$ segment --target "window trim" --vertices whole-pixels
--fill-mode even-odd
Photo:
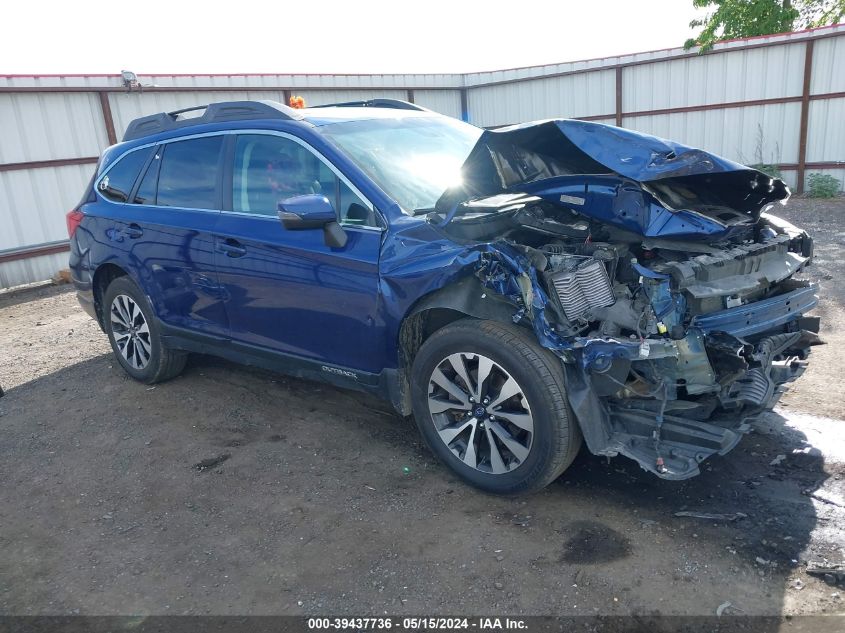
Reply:
[[[129,149],[122,153],[100,174],[96,178],[94,185],[95,194],[105,201],[114,204],[125,204],[133,206],[146,206],[158,209],[176,209],[235,215],[245,217],[270,219],[278,222],[278,217],[269,215],[239,212],[228,209],[209,209],[155,205],[143,205],[129,201],[122,203],[116,202],[104,197],[99,190],[99,183],[115,165],[124,159],[128,154],[154,146],[163,146],[170,143],[212,136],[260,135],[277,136],[290,139],[302,146],[313,154],[320,160],[360,198],[375,215],[378,225],[374,226],[337,222],[345,229],[357,229],[381,232],[386,231],[388,224],[383,214],[341,171],[318,150],[302,139],[291,133],[276,130],[244,128],[244,129],[225,130],[188,135],[146,143]],[[222,195],[218,196],[221,207],[231,206],[232,184],[231,178],[234,168],[234,140],[225,139],[220,155],[223,163],[219,181],[223,188]],[[140,173],[133,186],[133,191],[140,182]]]

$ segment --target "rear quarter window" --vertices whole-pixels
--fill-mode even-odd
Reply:
[[[134,184],[142,168],[147,161],[154,148],[151,147],[132,151],[118,160],[99,181],[98,189],[103,196],[110,200],[117,202],[126,202]]]

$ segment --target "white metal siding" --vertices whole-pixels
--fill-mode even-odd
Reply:
[[[607,65],[627,61],[623,58],[618,57],[614,58],[606,58],[529,67],[474,73],[470,73],[465,76],[466,86],[476,86],[481,84],[510,81],[522,79],[539,78],[552,74],[573,73],[581,73],[595,69],[599,69]]]
[[[742,163],[795,163],[798,158],[798,130],[800,118],[800,102],[770,105],[622,118],[624,127],[676,141],[695,147],[699,147]]]
[[[60,253],[0,263],[0,288],[7,288],[34,282],[51,279],[59,270],[68,268],[68,252]]]
[[[414,100],[416,104],[430,109],[442,114],[460,119],[461,117],[461,104],[460,91],[456,90],[416,90],[414,93]]]
[[[845,161],[845,98],[811,101],[809,105],[807,148],[807,162],[836,161]]]
[[[110,86],[122,86],[119,76],[111,75],[40,75],[36,76],[26,75],[18,75],[4,76],[0,75],[0,86],[6,87],[29,88],[53,88],[58,87],[81,88],[100,88]]]
[[[67,239],[65,214],[78,203],[95,169],[95,164],[87,165],[73,165],[54,168],[43,168],[0,172],[0,225],[4,228],[0,233],[0,251],[36,245]]]
[[[801,95],[802,89],[805,44],[794,44],[789,46],[763,48],[687,58],[625,68],[623,74],[623,112],[628,112],[784,97]]]
[[[61,94],[0,94],[0,158],[0,163],[11,163],[97,156],[107,144],[107,136],[99,100],[96,94],[84,93],[80,94],[65,93]]]
[[[468,95],[468,105],[470,120],[473,124],[485,127],[511,124],[534,120],[553,118],[570,118],[613,113],[615,109],[615,70],[602,71],[472,89]]]
[[[835,37],[815,41],[813,64],[811,79],[811,94],[820,94],[836,92],[845,92],[845,37]]]

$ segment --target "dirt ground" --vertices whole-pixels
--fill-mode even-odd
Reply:
[[[395,416],[386,404],[360,394],[240,366],[209,357],[193,356],[183,376],[152,388],[129,380],[111,356],[106,337],[79,307],[69,287],[48,288],[0,298],[0,439],[0,614],[526,614],[712,614],[727,601],[726,613],[763,614],[845,613],[842,587],[805,573],[807,562],[845,563],[845,418],[843,366],[845,199],[828,202],[793,200],[783,214],[815,233],[818,259],[808,274],[822,284],[823,347],[816,348],[809,369],[777,409],[727,456],[709,460],[700,476],[685,482],[663,482],[621,457],[610,461],[583,454],[558,481],[542,493],[523,499],[493,498],[461,485],[424,449],[411,422]],[[676,517],[683,510],[748,515],[733,522]],[[208,468],[196,467],[205,460],[220,461]]]

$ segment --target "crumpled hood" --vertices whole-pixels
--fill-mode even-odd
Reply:
[[[610,175],[642,184],[650,193],[655,194],[666,208],[693,210],[722,206],[756,216],[765,205],[789,197],[789,190],[784,183],[761,172],[699,149],[630,130],[607,125],[575,120],[550,120],[484,131],[462,167],[462,185],[448,190],[437,202],[436,211],[447,213],[459,203],[502,193],[530,193],[547,199],[560,190],[561,181],[576,175]],[[591,215],[587,205],[577,210],[586,215]]]
[[[672,141],[623,128],[577,120],[560,120],[543,123],[515,126],[504,133],[516,137],[515,131],[535,129],[552,134],[556,132],[595,161],[621,176],[642,182],[672,177],[719,173],[734,171],[749,171],[747,167],[716,155]]]

